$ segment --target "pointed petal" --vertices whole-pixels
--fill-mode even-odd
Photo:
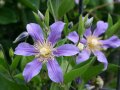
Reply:
[[[102,21],[98,21],[97,24],[97,26],[94,32],[93,31],[93,35],[97,37],[102,34],[106,31],[108,27],[108,23],[106,23]]]
[[[95,51],[93,52],[95,56],[96,56],[98,61],[104,64],[104,69],[102,70],[106,70],[108,65],[108,62],[104,54],[100,51]]]
[[[79,53],[79,49],[74,45],[70,44],[66,44],[61,46],[60,46],[57,48],[56,49],[53,53],[54,53],[54,55],[58,57],[59,56],[71,56],[76,54]]]
[[[89,59],[91,52],[85,49],[81,52],[80,52],[76,60],[77,65],[78,64],[85,61]]]
[[[28,26],[26,27],[29,34],[30,35],[31,35],[34,41],[38,41],[43,42],[44,38],[43,33],[41,28],[38,24],[32,23],[26,25]]]
[[[90,28],[86,29],[86,30],[84,34],[84,35],[87,39],[88,36],[92,35],[91,28]]]
[[[55,82],[59,83],[63,82],[63,75],[62,70],[59,65],[57,61],[55,60],[48,60],[47,64],[48,74],[50,79]]]
[[[61,34],[64,28],[65,23],[62,22],[62,21],[58,21],[54,23],[50,26],[50,33],[48,38],[48,42],[49,40],[54,46],[56,42],[61,38]]]
[[[35,55],[37,52],[34,47],[34,46],[24,42],[25,43],[21,43],[15,48],[15,52],[13,52],[17,55],[19,55],[28,56]]]
[[[111,48],[116,48],[120,46],[120,40],[117,36],[114,36],[110,37],[110,38],[106,40],[101,40],[100,42],[104,45],[102,46],[106,48],[113,47]]]
[[[74,31],[70,33],[69,34],[67,37],[68,39],[75,43],[77,43],[79,39],[79,37],[77,33],[77,32]]]
[[[34,60],[26,65],[24,69],[23,74],[25,81],[28,82],[35,76],[39,73],[42,67],[42,63],[39,61],[37,60],[39,59],[34,59]]]

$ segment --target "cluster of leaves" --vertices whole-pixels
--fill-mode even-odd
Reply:
[[[95,57],[91,57],[88,61],[76,65],[75,61],[75,57],[63,57],[57,58],[58,61],[62,68],[64,76],[64,84],[61,85],[59,84],[54,83],[49,80],[45,65],[42,69],[41,73],[37,76],[31,80],[31,82],[26,84],[23,78],[22,73],[23,70],[26,64],[32,60],[33,60],[33,57],[14,56],[14,52],[12,48],[11,47],[15,48],[14,47],[12,43],[12,42],[15,38],[19,34],[25,30],[26,23],[33,22],[39,23],[41,27],[45,29],[44,24],[48,27],[53,21],[54,23],[53,18],[56,22],[56,20],[62,20],[66,23],[62,37],[64,37],[68,35],[68,33],[74,30],[78,30],[79,32],[78,33],[82,36],[85,30],[84,23],[86,22],[82,20],[82,16],[79,16],[78,9],[78,5],[75,4],[74,0],[21,0],[10,0],[12,1],[7,0],[3,0],[6,4],[0,7],[0,26],[3,32],[1,33],[0,34],[0,44],[1,42],[0,49],[0,86],[1,90],[22,90],[20,89],[27,90],[41,90],[45,90],[49,88],[51,90],[58,90],[67,89],[65,90],[73,89],[77,89],[82,90],[84,84],[94,77],[102,73],[103,77],[106,82],[106,86],[109,87],[115,88],[116,86],[116,78],[118,66],[114,64],[109,64],[108,66],[108,70],[103,74],[102,72],[103,66],[102,64],[98,64]],[[104,2],[101,0],[84,0],[84,7],[85,7],[83,15],[87,13],[95,18],[94,23],[98,20],[102,19],[108,22],[109,26],[108,30],[107,31],[104,36],[104,38],[108,38],[114,34],[119,35],[120,18],[119,13],[120,13],[116,8],[118,3],[114,4],[114,0],[104,0]],[[111,50],[111,49],[106,52],[109,62],[114,63],[118,63],[119,55],[115,52],[119,52],[119,50]],[[37,10],[39,10],[44,13],[45,13],[45,17],[44,21],[41,21],[37,13]],[[83,80],[83,84],[77,84],[74,80],[78,77],[79,77]],[[62,44],[64,44],[68,42],[65,37],[65,39],[60,40],[57,44],[58,46]],[[69,21],[74,21],[72,22],[76,25],[70,25]],[[28,41],[31,42],[31,38],[28,38]],[[112,77],[110,83],[109,77]],[[117,16],[113,19],[111,18],[115,16]],[[109,11],[110,15],[107,15]],[[6,33],[7,29],[9,31]],[[109,75],[110,72],[112,76]],[[104,7],[106,8],[104,11]],[[6,38],[9,37],[10,39]],[[101,10],[96,10],[99,9]],[[118,14],[115,13],[117,12]],[[88,17],[87,15],[86,18]],[[79,17],[79,22],[78,20]],[[108,78],[105,77],[107,76]]]

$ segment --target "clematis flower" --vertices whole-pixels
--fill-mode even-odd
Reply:
[[[88,60],[92,52],[95,56],[96,56],[98,61],[104,64],[104,70],[108,69],[107,68],[108,62],[105,56],[101,51],[103,49],[112,48],[116,48],[120,46],[120,40],[117,36],[113,36],[106,40],[100,40],[103,38],[99,37],[99,36],[104,33],[107,29],[108,28],[108,24],[102,21],[98,21],[97,24],[97,26],[93,33],[91,32],[91,28],[89,28],[85,31],[84,36],[80,41],[79,43],[83,43],[82,44],[86,47],[79,53],[79,54],[77,58],[76,57],[76,62],[79,63],[83,62],[84,61]],[[66,37],[70,40],[75,43],[78,43],[78,39],[79,41],[79,36],[75,31],[73,32],[72,32]],[[79,44],[78,45],[79,48]]]
[[[28,82],[35,76],[39,73],[42,67],[42,64],[45,63],[47,64],[48,75],[51,80],[55,82],[59,83],[63,82],[63,75],[62,70],[59,65],[55,58],[56,55],[56,57],[63,56],[71,56],[76,54],[80,51],[79,50],[75,45],[69,44],[65,44],[61,46],[57,47],[55,47],[56,42],[60,39],[62,30],[63,30],[64,26],[65,23],[61,22],[62,21],[58,21],[56,22],[50,26],[50,31],[49,35],[47,39],[45,39],[41,28],[38,24],[32,23],[28,24],[27,27],[27,31],[30,36],[32,36],[32,37],[34,41],[34,45],[31,45],[25,42],[19,44],[15,50],[15,54],[18,55],[28,56],[35,55],[35,59],[32,62],[28,63],[24,69],[23,74],[25,81]]]

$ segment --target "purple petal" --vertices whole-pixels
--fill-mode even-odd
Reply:
[[[108,62],[104,54],[100,51],[95,51],[93,52],[95,56],[96,56],[98,61],[104,64],[104,69],[102,70],[106,70],[108,65]]]
[[[17,55],[19,55],[28,56],[35,55],[37,52],[34,47],[34,46],[24,42],[25,43],[21,43],[15,48],[15,52],[13,52]]]
[[[77,65],[78,64],[85,61],[89,59],[91,52],[85,49],[80,53],[79,54],[77,58],[76,61]]]
[[[57,48],[56,49],[53,53],[54,53],[54,55],[58,57],[59,56],[71,56],[76,54],[79,53],[79,49],[74,45],[70,44],[66,44],[61,46],[60,46]]]
[[[79,39],[79,38],[78,34],[74,31],[70,33],[69,34],[67,37],[68,39],[75,43],[77,43]]]
[[[106,40],[101,40],[101,43],[104,45],[102,46],[106,48],[113,47],[111,48],[116,48],[120,46],[120,40],[117,36],[113,36],[108,39]]]
[[[89,28],[85,31],[84,35],[87,39],[88,36],[91,36],[92,32],[91,33],[91,28]]]
[[[35,76],[39,73],[42,67],[42,63],[39,61],[37,60],[39,59],[34,59],[34,60],[26,65],[24,69],[23,74],[25,81],[28,82]]]
[[[87,42],[88,41],[84,38],[83,37],[80,41],[81,43],[86,44]]]
[[[62,70],[59,65],[57,61],[55,60],[48,60],[47,66],[49,78],[53,81],[59,83],[63,82],[63,75]]]
[[[26,25],[28,26],[26,27],[28,32],[32,37],[34,41],[38,41],[43,42],[44,38],[43,33],[41,28],[38,24],[32,23]]]
[[[94,32],[93,31],[93,35],[97,37],[102,34],[106,31],[108,27],[108,23],[106,23],[102,21],[98,21],[97,24],[97,26]]]
[[[56,22],[50,26],[50,31],[51,29],[48,39],[48,41],[50,41],[54,46],[56,42],[61,38],[61,34],[64,28],[65,23],[62,22],[62,21],[58,21]]]

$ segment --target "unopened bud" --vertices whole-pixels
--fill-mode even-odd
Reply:
[[[83,17],[83,21],[85,22],[85,28],[89,28],[92,24],[93,20],[93,17],[89,18],[87,18]]]
[[[73,22],[71,22],[68,24],[68,28],[71,29],[73,26]]]
[[[85,23],[85,27],[88,28],[92,25],[93,19],[93,18],[92,16],[89,20],[89,17]]]
[[[15,43],[16,43],[24,39],[29,36],[28,32],[23,32],[12,42]]]
[[[98,88],[103,88],[104,82],[103,80],[99,75],[96,79],[96,84],[100,87]]]
[[[38,10],[38,15],[41,21],[44,21],[44,17],[45,18],[43,14]]]
[[[14,52],[12,48],[10,48],[9,51],[9,56],[12,58],[14,56]]]

